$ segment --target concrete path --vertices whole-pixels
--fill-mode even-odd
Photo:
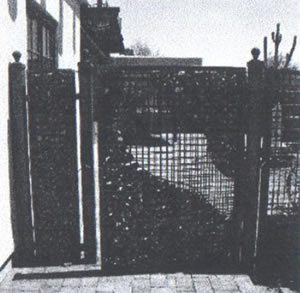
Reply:
[[[245,275],[193,275],[180,273],[174,274],[165,274],[124,276],[102,277],[66,278],[47,279],[49,278],[26,280],[13,280],[16,273],[21,273],[25,274],[37,272],[30,269],[26,269],[22,271],[10,269],[6,274],[0,284],[0,292],[5,293],[19,292],[46,293],[76,293],[80,292],[87,293],[218,293],[222,292],[239,293],[246,293],[250,292],[261,293],[265,292],[276,293],[291,293],[292,291],[288,289],[271,289],[264,287],[254,285],[249,277]],[[39,273],[50,273],[56,270],[53,268],[40,268]]]

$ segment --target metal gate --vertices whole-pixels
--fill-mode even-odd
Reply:
[[[98,69],[95,85],[96,97],[94,115],[99,125],[99,151],[102,258],[103,268],[110,271],[140,271],[209,270],[229,271],[233,264],[234,245],[231,241],[233,231],[232,218],[234,206],[236,173],[240,149],[242,144],[241,109],[245,95],[245,69],[240,68],[177,67],[103,66]]]
[[[60,70],[50,73],[30,73],[28,79],[29,102],[25,94],[25,66],[18,62],[10,64],[9,132],[12,212],[15,247],[13,263],[17,266],[61,265],[67,263],[98,263],[105,272],[136,272],[191,271],[230,272],[239,263],[247,273],[269,270],[270,274],[261,274],[271,279],[280,277],[282,282],[296,282],[299,251],[299,146],[299,71],[267,69],[262,76],[260,61],[254,60],[249,68],[247,82],[244,68],[163,66],[126,66],[106,65],[96,66],[87,61],[80,64],[80,101],[82,196],[78,195],[77,166],[78,162],[76,136],[74,71]]]
[[[17,62],[10,65],[10,116],[11,186],[11,192],[15,249],[13,260],[14,266],[31,266],[62,265],[66,263],[79,263],[81,259],[79,207],[76,129],[76,120],[75,105],[76,101],[75,88],[75,73],[71,70],[58,70],[54,72],[28,73],[28,96],[25,95],[25,66]]]

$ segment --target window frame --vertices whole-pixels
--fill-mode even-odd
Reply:
[[[45,10],[37,3],[32,0],[27,0],[27,37],[28,69],[32,71],[51,71],[57,68],[57,64],[58,54],[56,47],[56,37],[58,24],[56,20]]]

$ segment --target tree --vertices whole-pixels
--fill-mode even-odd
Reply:
[[[144,56],[159,56],[159,51],[154,51],[149,47],[147,43],[141,41],[137,41],[128,49],[125,50],[125,54],[127,55]]]
[[[264,37],[264,60],[267,67],[273,67],[277,69],[284,68],[296,68],[294,67],[296,66],[291,64],[292,57],[294,53],[296,47],[297,41],[297,36],[294,36],[292,45],[290,51],[284,57],[283,53],[279,52],[279,47],[282,40],[282,35],[280,32],[280,24],[278,23],[276,27],[276,33],[274,32],[271,33],[271,37],[274,44],[274,54],[268,54],[268,41],[267,37]]]

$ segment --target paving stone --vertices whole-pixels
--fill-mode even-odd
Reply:
[[[93,288],[85,287],[86,288],[81,288],[78,293],[94,293],[98,292],[97,289]],[[114,292],[112,293],[117,293],[115,292]],[[105,293],[107,293],[106,291]]]
[[[46,287],[42,287],[39,291],[39,293],[60,293],[62,289],[61,287],[56,287],[44,286]]]
[[[196,291],[196,293],[213,293],[214,291],[212,288],[212,286],[208,276],[204,275],[204,276],[199,275],[194,278],[194,275],[193,277],[194,287]]]
[[[176,273],[171,275],[177,277],[175,278],[183,277],[186,275],[183,273]]]
[[[150,276],[152,275],[148,274],[140,274],[142,275],[138,275],[134,276],[134,279],[150,279]]]
[[[12,274],[13,274],[14,270],[12,268],[11,262],[9,262],[0,272],[0,285],[1,283],[7,276],[7,275]]]
[[[151,293],[151,288],[147,288],[143,287],[133,286],[132,289],[132,291],[130,292],[135,293]]]
[[[97,288],[97,292],[100,291],[107,292],[122,293],[131,293],[131,288],[130,281],[123,280],[119,279],[121,280],[119,282],[113,281],[115,282],[111,282],[105,283],[103,279],[100,279]]]
[[[213,275],[209,277],[209,279],[210,281],[215,293],[230,292],[239,292],[239,289],[232,276],[225,275],[221,275],[217,276]]]
[[[15,274],[14,275],[14,271],[9,271],[11,272],[7,272],[3,278],[1,282],[1,284],[5,284],[10,283],[12,282]]]
[[[29,289],[24,290],[17,288],[13,289],[0,289],[0,292],[3,293],[41,293],[41,291],[39,290],[27,290]]]
[[[135,275],[104,277],[77,278],[29,280],[19,280],[13,281],[13,277],[17,270],[13,269],[7,273],[4,279],[0,284],[0,293],[72,293],[159,293],[245,293],[276,293],[280,292],[289,293],[296,293],[288,288],[277,289],[273,289],[261,286],[255,286],[247,275],[188,275],[181,273],[173,274]],[[25,269],[25,273],[31,273],[30,269]],[[38,269],[42,272],[43,268]],[[52,267],[51,270],[57,269]]]
[[[17,288],[4,289],[0,289],[0,292],[3,293],[1,292],[17,293],[39,293],[42,291],[39,289],[33,289],[23,288],[19,288],[15,287]]]
[[[44,284],[43,284],[41,288],[46,288],[44,289],[53,288],[61,288],[63,286],[64,280],[65,279],[47,279]]]
[[[99,278],[97,277],[90,277],[88,278],[83,278],[81,282],[81,286],[85,288],[87,287],[90,288],[92,287],[97,288],[98,282],[99,282]]]
[[[176,288],[176,277],[173,275],[167,275],[167,287],[170,288]]]
[[[5,290],[12,288],[13,288],[14,285],[12,281],[5,281],[7,282],[2,282],[0,285],[0,289],[4,289],[2,290],[7,289]]]
[[[150,285],[150,279],[148,284],[148,282],[143,282],[141,279],[140,282],[137,282],[137,280],[134,280],[132,284],[132,293],[149,293],[151,292]]]
[[[122,276],[114,276],[112,277],[105,277],[102,279],[102,277],[98,280],[104,281],[109,283],[113,283],[122,282],[125,280]]]
[[[128,282],[131,283],[135,278],[136,280],[136,277],[132,275],[125,275],[121,276],[118,276],[118,277],[122,282],[126,281],[124,282]]]
[[[176,286],[178,290],[185,291],[193,291],[193,283],[191,275],[182,275],[184,276],[180,276],[176,277]]]
[[[82,290],[81,288],[67,287],[63,287],[57,292],[62,293],[78,293],[83,292],[80,290]]]
[[[133,276],[116,276],[110,279],[110,281],[114,283],[120,283],[124,285],[128,285],[128,286],[133,282],[134,278]]]
[[[96,289],[96,292],[114,292],[114,289],[115,287],[113,283],[109,283],[99,282]]]
[[[61,278],[56,278],[52,279],[47,279],[43,280],[45,281],[42,287],[46,287],[45,288],[49,287],[58,288],[62,287],[63,283],[64,283],[65,279]]]
[[[233,275],[233,278],[235,283],[240,291],[240,292],[245,293],[255,293],[256,291],[256,289],[254,285],[249,276],[243,275]]]
[[[149,292],[154,293],[177,293],[177,292],[176,288],[171,288],[165,287],[167,288],[151,288],[151,291]]]
[[[201,280],[205,278],[209,278],[212,274],[192,274],[191,276],[193,280],[199,280],[199,279]]]
[[[118,283],[119,284],[115,284],[114,291],[114,293],[130,293],[132,292],[132,288],[131,285],[124,284]]]
[[[131,284],[132,284],[133,287],[143,287],[151,289],[150,288],[150,275],[148,278],[144,277],[145,278],[141,278],[139,277],[134,279]]]
[[[64,287],[79,288],[81,287],[82,279],[80,278],[68,278],[64,279],[62,286]]]
[[[157,275],[151,275],[150,280],[150,282],[151,288],[160,287],[168,287],[167,276],[165,275],[159,274]]]
[[[32,291],[37,291],[41,288],[42,288],[46,281],[47,280],[19,280],[17,281],[13,281],[12,284],[12,288],[16,289],[15,290],[19,289],[25,291],[25,290]]]
[[[101,276],[103,277],[99,277],[98,282],[101,283],[99,282],[104,283],[112,283],[112,277],[105,277]]]

